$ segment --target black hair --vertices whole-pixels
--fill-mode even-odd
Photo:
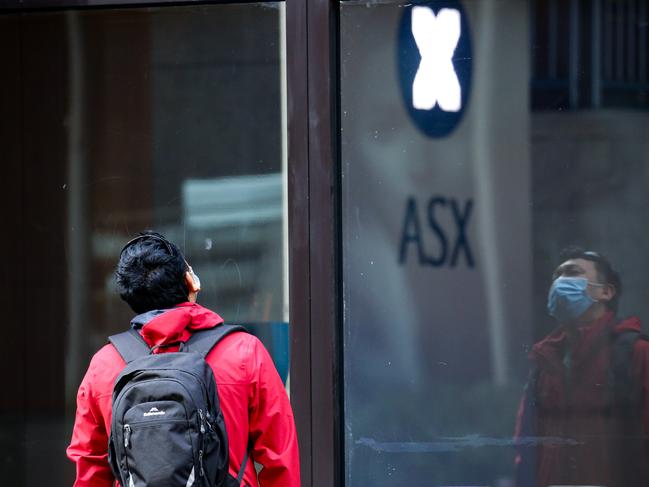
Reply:
[[[188,300],[189,290],[185,281],[185,273],[188,268],[185,258],[179,248],[159,233],[151,231],[145,231],[127,243],[121,252],[115,274],[120,296],[137,314],[157,309],[166,309]]]
[[[605,256],[598,252],[590,251],[578,246],[571,246],[564,249],[560,252],[560,258],[561,262],[573,259],[582,259],[594,262],[600,283],[605,284],[609,284],[615,288],[615,293],[612,299],[607,302],[607,307],[615,312],[618,310],[619,300],[622,294],[622,283],[619,273],[613,268],[611,263]]]

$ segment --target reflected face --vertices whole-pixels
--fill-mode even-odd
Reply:
[[[594,299],[598,301],[609,301],[613,296],[615,291],[610,285],[601,282],[597,271],[596,264],[592,261],[578,258],[568,260],[559,265],[554,271],[552,279],[553,281],[560,277],[579,277],[587,279],[589,283],[587,288],[588,294]],[[595,286],[590,283],[595,283],[606,284],[603,286]]]
[[[555,270],[552,277],[553,281],[560,277],[582,277],[593,283],[599,283],[599,278],[596,267],[594,262],[584,259],[578,258],[568,260],[558,266]]]

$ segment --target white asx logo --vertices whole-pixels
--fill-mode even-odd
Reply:
[[[412,10],[411,29],[421,57],[421,61],[412,86],[412,103],[414,108],[420,110],[432,110],[437,103],[444,112],[458,112],[461,108],[462,103],[461,88],[452,60],[461,34],[461,14],[457,9],[442,8],[436,16],[431,8],[423,6],[415,6]]]

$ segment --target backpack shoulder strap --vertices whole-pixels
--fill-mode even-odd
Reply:
[[[619,374],[626,374],[630,365],[634,346],[638,339],[647,339],[640,331],[632,330],[627,330],[620,333],[614,334],[611,352],[611,367],[614,373]]]
[[[248,446],[239,471],[237,478],[237,485],[241,485],[244,475],[247,463],[249,459],[249,455],[250,447]]]
[[[520,418],[520,427],[517,440],[521,442],[515,447],[520,460],[516,465],[515,472],[515,485],[522,487],[528,487],[535,486],[537,481],[537,464],[539,448],[537,442],[529,440],[538,435],[537,428],[538,407],[537,403],[538,399],[538,385],[541,372],[540,368],[538,364],[534,364],[530,371],[523,398],[523,404],[522,415]]]
[[[234,332],[241,331],[246,332],[247,330],[241,325],[222,324],[211,328],[194,332],[185,345],[184,351],[197,353],[205,358],[212,348],[218,344],[224,337]]]
[[[635,391],[635,386],[631,368],[632,364],[633,350],[635,345],[638,340],[649,340],[648,337],[639,331],[633,330],[628,330],[614,335],[611,350],[611,377],[610,381],[612,385],[614,402],[623,405],[631,400]]]
[[[138,332],[133,329],[129,329],[129,330],[109,337],[110,342],[126,362],[129,363],[138,358],[151,354],[151,350]]]
[[[536,430],[534,418],[536,418],[538,402],[538,387],[541,371],[540,367],[538,365],[534,365],[530,371],[528,379],[524,389],[524,407],[521,428],[522,436],[536,436]]]

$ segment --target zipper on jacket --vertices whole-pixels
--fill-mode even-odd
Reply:
[[[131,433],[131,428],[129,424],[125,424],[124,427],[124,444],[125,448],[128,448],[129,446],[129,441]]]
[[[200,475],[201,477],[204,476],[203,457],[203,450],[200,450],[199,453],[199,457]]]

